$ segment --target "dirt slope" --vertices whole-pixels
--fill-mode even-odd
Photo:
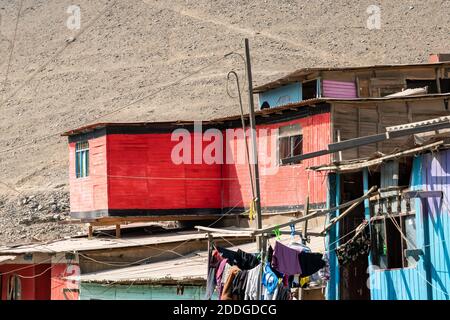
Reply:
[[[367,8],[373,1],[317,0],[313,1],[221,0],[172,1],[138,0],[97,1],[79,0],[24,0],[14,38],[20,0],[0,0],[0,178],[0,241],[10,241],[20,238],[31,239],[43,225],[54,228],[53,222],[46,218],[37,225],[29,221],[29,207],[23,205],[24,196],[33,195],[43,200],[40,217],[54,215],[51,208],[54,196],[67,204],[67,141],[57,135],[63,131],[96,121],[140,121],[190,119],[205,119],[238,113],[236,102],[226,96],[226,73],[232,69],[242,71],[242,63],[237,56],[223,60],[171,87],[113,114],[108,114],[211,63],[230,51],[242,51],[243,37],[251,39],[255,84],[261,84],[300,67],[425,62],[430,52],[450,52],[450,0],[377,1],[381,8],[382,25],[380,31],[366,28]],[[67,8],[74,4],[81,7],[81,28],[110,4],[110,9],[78,38],[56,57],[51,59],[77,32],[66,28]],[[40,239],[63,235],[66,229],[56,228],[40,234]],[[67,209],[63,204],[60,211],[63,216]],[[15,191],[1,183],[8,183]],[[75,226],[66,232],[75,232]],[[49,60],[45,68],[39,69]]]

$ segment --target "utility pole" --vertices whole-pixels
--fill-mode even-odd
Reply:
[[[249,114],[251,131],[253,162],[253,168],[255,180],[254,182],[255,184],[254,188],[256,197],[255,201],[256,219],[256,225],[257,229],[262,229],[261,203],[260,196],[260,183],[258,163],[257,139],[256,130],[256,126],[254,106],[252,75],[251,61],[250,54],[249,41],[246,37],[245,42],[245,46],[246,62],[248,82],[249,106]],[[262,247],[262,243],[261,238],[259,235],[257,238],[257,250],[266,249]]]

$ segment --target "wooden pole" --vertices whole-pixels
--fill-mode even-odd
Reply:
[[[89,224],[88,227],[88,238],[89,240],[93,239],[93,228],[92,224]]]
[[[252,72],[251,63],[249,41],[246,37],[245,42],[245,48],[248,83],[249,107],[249,114],[251,131],[253,162],[253,168],[255,180],[255,193],[256,197],[255,201],[256,219],[256,229],[262,229],[261,201],[260,196],[260,181],[258,162],[257,140],[256,131],[256,125],[254,105]],[[262,248],[261,238],[259,236],[257,239],[257,249],[259,252]]]
[[[308,221],[310,220],[305,220],[304,225],[304,227],[302,239],[304,245],[306,245],[306,242],[308,242],[308,230],[307,232],[308,226]],[[309,213],[309,192],[308,190],[308,194],[306,198],[305,216],[307,216]],[[307,188],[309,189],[309,187]]]
[[[212,237],[210,233],[207,234],[208,238],[207,249],[208,250],[207,259],[208,259],[207,264],[207,273],[206,271],[207,282],[206,287],[208,291],[208,289],[210,284],[208,283],[209,279],[209,275],[211,263],[212,254],[211,256],[212,248]]]
[[[121,228],[120,224],[116,224],[116,238],[119,238],[117,239],[121,238]]]

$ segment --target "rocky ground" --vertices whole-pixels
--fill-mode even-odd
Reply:
[[[45,193],[39,193],[19,196],[15,199],[11,197],[0,196],[0,243],[5,244],[33,241],[46,241],[69,236],[79,235],[86,232],[82,225],[72,225],[61,223],[69,219],[69,196],[67,191],[52,191]]]
[[[60,226],[55,221],[67,216],[67,205],[68,161],[67,142],[59,133],[93,122],[118,121],[190,120],[207,119],[239,113],[237,102],[226,95],[226,74],[233,68],[243,77],[243,63],[236,55],[212,64],[229,51],[243,52],[243,38],[248,37],[251,42],[255,84],[262,84],[301,67],[426,62],[429,53],[450,51],[450,0],[382,0],[375,2],[381,8],[381,30],[367,29],[368,6],[374,4],[372,0],[353,1],[349,0],[287,0],[279,1],[257,0],[115,0],[51,0],[0,0],[0,195],[3,203],[0,209],[0,242],[26,241],[38,237],[47,239],[77,233],[80,226]],[[67,28],[68,8],[72,4],[81,8],[81,27],[88,27],[75,41],[71,41],[78,31]],[[161,89],[181,78],[186,78],[168,89]],[[107,5],[108,9],[96,21],[92,21]],[[195,71],[208,65],[206,69],[191,75]]]

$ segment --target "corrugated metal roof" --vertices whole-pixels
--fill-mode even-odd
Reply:
[[[129,237],[124,237],[119,239],[113,238],[95,238],[91,240],[87,238],[75,238],[60,240],[49,243],[23,245],[19,246],[9,247],[5,246],[0,248],[0,254],[14,254],[37,253],[51,253],[74,252],[80,252],[96,250],[104,250],[120,248],[127,248],[152,245],[157,245],[167,243],[172,243],[181,242],[189,240],[205,239],[206,237],[204,233],[200,233],[196,231],[191,231],[189,232],[178,232],[153,235]],[[215,237],[220,238],[220,237],[229,238],[241,237],[244,235],[223,234],[215,235]]]
[[[5,256],[0,256],[0,263],[4,263],[3,262],[15,260],[16,256],[12,255],[9,255]]]
[[[408,129],[421,127],[429,125],[442,123],[446,123],[450,122],[450,116],[443,116],[445,117],[440,117],[427,120],[423,121],[405,124],[395,126],[387,127],[385,131],[389,132]]]
[[[323,67],[305,68],[299,69],[289,74],[274,81],[255,87],[254,90],[255,93],[259,93],[288,84],[294,82],[298,81],[309,75],[313,73],[320,72],[347,72],[378,69],[377,70],[390,68],[389,69],[416,68],[431,67],[442,66],[446,65],[450,66],[450,62],[436,62],[438,63],[415,64],[404,64],[382,65],[361,66],[345,67]]]

